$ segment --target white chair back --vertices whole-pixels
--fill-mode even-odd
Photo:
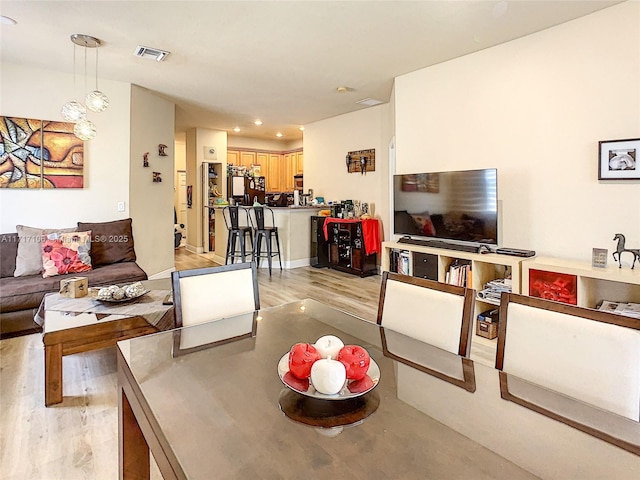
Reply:
[[[259,310],[260,306],[255,263],[241,263],[209,268],[172,272],[176,327],[188,326]]]
[[[378,314],[378,324],[395,331],[455,354],[465,356],[469,355],[475,291],[471,289],[388,272],[384,272],[383,276]]]
[[[506,297],[508,302],[503,301],[503,312],[500,316],[499,346],[496,367],[506,373],[556,392],[636,421],[640,421],[640,320],[592,310],[512,294]],[[626,328],[625,323],[631,326],[635,323],[635,328]]]

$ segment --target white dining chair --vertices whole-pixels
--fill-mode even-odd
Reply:
[[[260,306],[256,264],[253,262],[172,272],[172,283],[175,314],[175,326],[178,328],[251,312],[259,310]]]
[[[377,323],[382,326],[457,355],[468,357],[470,352],[475,290],[416,277],[401,275],[390,272],[384,272],[381,287],[378,310]]]

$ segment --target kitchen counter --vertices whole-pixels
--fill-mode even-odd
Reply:
[[[320,210],[328,208],[328,206],[268,207],[273,209],[275,224],[278,228],[280,240],[281,259],[283,269],[290,269],[310,265],[310,256],[311,216],[317,215]],[[225,264],[226,247],[228,236],[223,216],[223,208],[227,205],[217,205],[209,208],[215,211],[216,234],[215,239],[214,261],[221,264]],[[278,259],[274,257],[273,262],[274,274],[279,267]],[[268,268],[266,259],[262,259],[262,268]]]

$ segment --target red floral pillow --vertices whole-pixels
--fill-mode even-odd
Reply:
[[[54,233],[47,235],[42,245],[43,271],[43,278],[59,275],[84,272],[92,270],[90,254],[91,240],[91,231],[86,232]]]

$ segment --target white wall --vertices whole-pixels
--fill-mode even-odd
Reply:
[[[109,221],[129,217],[129,190],[130,88],[129,84],[100,79],[100,88],[110,99],[110,107],[103,113],[89,113],[88,118],[97,126],[97,137],[84,144],[84,189],[31,190],[23,189],[0,189],[0,227],[3,232],[15,232],[18,224],[36,227],[64,227],[75,226],[78,221],[90,222]],[[73,99],[73,76],[51,71],[3,63],[0,72],[0,115],[28,118],[63,121],[60,111],[63,104]],[[117,212],[118,201],[125,201],[126,212]]]
[[[141,87],[132,85],[131,93],[130,204],[130,211],[133,222],[133,232],[138,265],[151,277],[167,277],[174,268],[174,227],[173,204],[174,178],[174,127],[175,109],[174,104]],[[153,171],[161,174],[162,182],[153,182]],[[166,144],[165,156],[159,156],[159,144]],[[143,167],[143,155],[148,152],[149,167]]]
[[[388,177],[389,173],[388,156],[388,146],[392,136],[390,124],[390,111],[388,103],[306,125],[304,135],[304,177],[305,189],[312,188],[315,196],[324,196],[325,201],[356,200],[369,203],[373,208],[374,215],[381,220],[385,232],[384,236],[388,239]],[[375,171],[364,174],[347,172],[345,159],[348,152],[375,148]]]
[[[593,246],[615,250],[614,233],[624,233],[631,248],[640,247],[640,181],[617,182],[597,180],[598,140],[640,138],[640,2],[626,2],[571,22],[489,49],[399,77],[395,84],[397,157],[395,173],[407,173],[492,167],[498,168],[504,246],[533,249],[544,255],[590,260]]]

